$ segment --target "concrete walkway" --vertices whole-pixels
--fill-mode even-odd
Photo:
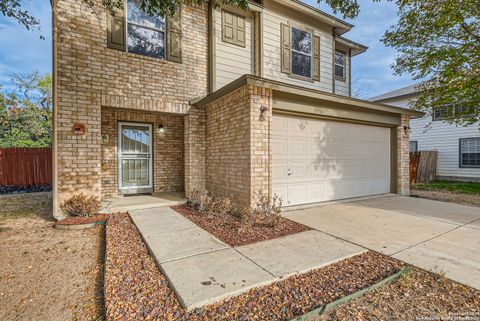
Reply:
[[[378,198],[328,205],[285,213],[288,218],[311,227],[317,230],[375,251],[381,252],[419,267],[437,272],[445,272],[447,277],[470,286],[480,289],[480,208],[423,199],[396,196]]]
[[[364,253],[365,249],[317,231],[309,231],[241,247],[232,248],[168,207],[155,208],[130,211],[130,216],[142,235],[162,272],[166,275],[180,302],[188,310],[242,293],[252,288],[272,283],[286,276],[324,266],[345,258]]]

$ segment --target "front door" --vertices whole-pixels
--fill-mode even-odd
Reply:
[[[149,124],[120,122],[119,125],[119,144],[118,148],[119,188],[121,194],[144,193],[148,193],[153,191],[152,176],[152,126]]]

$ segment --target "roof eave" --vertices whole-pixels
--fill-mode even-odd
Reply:
[[[424,113],[418,111],[382,104],[349,97],[337,95],[284,83],[278,81],[267,79],[252,75],[245,75],[203,98],[191,103],[199,108],[207,105],[212,102],[245,85],[252,85],[271,89],[274,91],[278,91],[293,94],[302,97],[306,97],[315,99],[322,103],[328,103],[341,104],[347,107],[361,108],[367,110],[400,115],[404,114],[414,118],[423,117]]]

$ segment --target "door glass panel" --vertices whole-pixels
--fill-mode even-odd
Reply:
[[[120,187],[126,189],[130,188],[143,187],[143,188],[151,186],[150,170],[151,162],[151,134],[149,126],[129,124],[121,124],[120,155],[121,170]]]
[[[122,153],[128,154],[130,153],[134,154],[139,153],[150,153],[150,135],[148,127],[142,126],[126,125],[122,125]]]

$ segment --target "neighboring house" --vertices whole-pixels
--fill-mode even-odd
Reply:
[[[187,197],[195,190],[208,190],[214,193],[233,196],[241,205],[250,206],[254,192],[261,190],[283,196],[285,206],[392,192],[408,194],[408,124],[410,116],[419,117],[422,113],[351,98],[351,57],[364,52],[367,48],[341,36],[353,26],[296,0],[252,1],[247,12],[231,7],[184,5],[175,16],[166,18],[145,16],[135,0],[127,0],[125,11],[110,17],[98,3],[92,10],[81,0],[54,1],[53,15],[55,120],[54,137],[54,194],[56,209],[61,201],[75,193],[86,192],[106,199],[128,193],[184,191]]]
[[[432,116],[427,114],[422,118],[416,119],[411,121],[410,146],[410,151],[427,151],[434,150],[438,151],[437,174],[437,179],[468,181],[480,181],[480,124],[476,124],[468,126],[458,126],[444,121],[446,109],[436,109]],[[415,85],[412,85],[371,98],[370,100],[373,101],[404,108],[409,108],[409,103],[417,98],[419,94]]]

